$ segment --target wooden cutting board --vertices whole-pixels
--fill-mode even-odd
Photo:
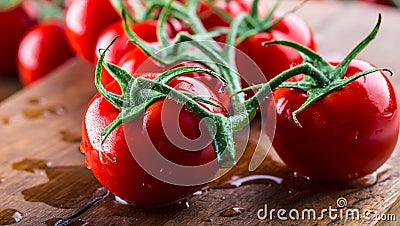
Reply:
[[[323,209],[334,208],[346,204],[342,211],[351,210],[381,214],[389,218],[400,214],[400,201],[398,201],[400,186],[399,146],[384,167],[378,171],[376,184],[360,180],[346,184],[319,184],[297,177],[278,161],[272,152],[254,172],[248,172],[248,158],[254,150],[262,151],[266,148],[264,141],[257,147],[259,124],[256,120],[252,125],[252,138],[247,147],[247,153],[233,170],[187,200],[173,205],[155,208],[122,205],[102,187],[84,166],[84,157],[79,151],[79,145],[82,115],[86,105],[95,91],[93,84],[93,70],[90,65],[77,59],[73,59],[54,72],[51,76],[35,85],[22,90],[0,104],[0,225],[53,225],[57,222],[69,223],[75,225],[188,224],[220,224],[224,225],[243,224],[268,224],[275,225],[300,224],[313,225],[336,224],[373,225],[377,223],[397,225],[399,221],[379,221],[375,219],[362,219],[358,220],[346,219],[344,214],[331,219],[326,213],[323,219],[307,221],[301,219],[302,210],[313,209],[319,214]],[[395,75],[391,78],[399,92],[400,48],[398,42],[400,35],[400,12],[390,8],[381,8],[364,4],[323,1],[310,1],[296,13],[308,22],[315,32],[320,51],[328,58],[342,57],[367,34],[375,24],[378,12],[382,12],[383,20],[382,29],[374,42],[359,56],[381,67],[391,68]],[[256,213],[266,205],[270,209],[283,209],[288,212],[300,211],[300,220],[285,221],[278,218],[259,220]],[[288,9],[298,3],[288,1],[283,4],[282,9]],[[249,175],[260,175],[253,178]],[[248,179],[247,183],[240,178]]]

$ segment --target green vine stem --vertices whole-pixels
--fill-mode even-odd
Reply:
[[[379,68],[358,73],[348,78],[344,78],[347,69],[352,60],[376,37],[380,27],[382,18],[381,14],[378,14],[378,19],[376,24],[370,33],[342,60],[340,64],[336,66],[332,66],[319,55],[310,49],[297,43],[283,40],[279,40],[263,43],[263,45],[268,45],[277,44],[287,46],[298,50],[302,55],[305,63],[308,63],[314,66],[325,79],[323,82],[320,78],[314,77],[310,80],[309,74],[305,73],[305,77],[302,81],[291,83],[283,83],[281,87],[302,89],[308,93],[308,97],[301,107],[292,113],[294,120],[299,127],[302,127],[296,116],[297,114],[322,97],[335,90],[346,85],[363,76],[378,71],[385,71],[391,74],[393,73],[389,70],[384,68]]]
[[[258,13],[258,8],[259,0],[254,0],[252,4],[251,10],[250,14],[246,15],[245,19],[246,23],[243,23],[241,27],[240,34],[236,40],[235,45],[239,44],[249,37],[253,35],[258,33],[267,31],[271,29],[281,22],[283,18],[285,18],[288,14],[293,13],[303,6],[304,3],[309,0],[302,0],[299,4],[276,19],[272,19],[278,8],[281,2],[281,0],[276,1],[272,8],[264,18],[261,18]]]
[[[170,0],[164,7],[159,19],[159,29],[161,29],[166,20],[169,11],[173,9],[183,15],[187,23],[193,25],[196,34],[192,35],[182,32],[181,31],[171,43],[165,35],[160,30],[159,35],[159,40],[162,44],[162,48],[168,48],[183,42],[191,41],[205,54],[201,56],[207,56],[208,60],[203,59],[200,57],[197,61],[201,62],[224,76],[231,88],[231,93],[238,92],[241,88],[241,81],[236,68],[234,51],[232,46],[227,45],[226,48],[231,50],[227,50],[225,55],[220,53],[224,51],[219,45],[209,38],[210,36],[202,24],[196,13],[199,2],[198,0],[189,1],[187,8],[183,6],[177,6],[177,3],[173,4]],[[159,55],[160,51],[156,48],[148,44],[139,38],[131,29],[126,18],[125,12],[123,10],[124,28],[129,38],[149,56],[158,62],[164,65],[169,65],[182,60],[182,56],[186,56],[186,53],[191,51],[186,49],[182,49],[181,52],[173,53],[174,57],[169,56],[169,57]],[[232,101],[232,105],[234,109],[234,112],[244,111],[243,107],[244,99],[244,95],[236,95]],[[210,45],[204,46],[201,41],[206,37],[208,41],[212,41]],[[237,32],[236,30],[232,29],[228,32]],[[234,38],[235,37],[236,35],[227,35]]]
[[[4,0],[0,1],[0,12],[9,10],[14,9],[12,8],[19,6],[17,5],[21,4],[22,0]]]
[[[326,94],[347,84],[362,76],[379,70],[388,71],[387,69],[376,69],[362,72],[348,78],[343,78],[345,72],[350,63],[359,52],[366,47],[377,34],[381,21],[381,14],[379,16],[377,24],[368,36],[344,59],[342,63],[335,67],[331,65],[321,57],[311,50],[298,44],[286,41],[272,41],[263,45],[281,44],[297,49],[302,55],[305,62],[283,72],[268,82],[244,89],[241,88],[240,77],[237,73],[234,51],[222,48],[217,45],[203,45],[201,37],[211,37],[208,32],[204,30],[200,20],[195,13],[198,5],[198,0],[190,1],[186,7],[170,0],[163,3],[165,7],[160,15],[158,29],[162,30],[170,11],[180,12],[181,16],[189,20],[188,24],[194,24],[196,34],[179,33],[172,41],[162,31],[158,31],[158,37],[164,48],[169,48],[174,51],[171,57],[167,57],[170,53],[162,53],[156,48],[140,39],[130,28],[124,10],[122,11],[124,27],[128,36],[147,54],[159,63],[167,65],[185,60],[197,60],[188,48],[171,48],[178,44],[191,41],[195,47],[201,51],[201,57],[205,57],[215,63],[211,64],[204,64],[212,70],[199,67],[183,67],[175,68],[160,74],[156,79],[152,80],[140,77],[135,79],[118,66],[103,61],[108,48],[102,50],[96,69],[96,75],[95,84],[101,94],[121,111],[117,118],[102,132],[102,145],[112,131],[118,126],[124,122],[134,119],[156,100],[167,97],[183,105],[201,118],[208,118],[212,120],[205,120],[209,132],[216,135],[212,141],[217,157],[218,163],[221,168],[233,166],[236,162],[235,149],[233,137],[234,131],[242,129],[252,120],[261,102],[277,87],[285,87],[302,89],[308,92],[308,98],[304,104],[293,113],[293,120],[301,126],[295,115]],[[227,116],[210,112],[202,106],[200,102],[223,108],[218,104],[206,99],[175,90],[167,85],[173,78],[190,72],[199,72],[210,75],[219,80],[223,86],[230,85],[232,94],[231,99],[234,106],[243,106],[237,108],[231,116]],[[249,16],[241,15],[231,21],[232,26],[228,33],[228,45],[236,43],[235,37],[244,37],[241,31],[243,24],[249,23]],[[117,80],[122,90],[122,96],[107,91],[103,86],[100,79],[102,66]],[[245,101],[243,92],[250,89],[258,89],[254,96]],[[107,156],[102,147],[99,152],[100,158],[104,162],[116,160]],[[304,74],[303,80],[293,83],[285,82],[290,78],[300,74]],[[259,15],[255,11],[255,5],[253,5],[250,19],[257,23]],[[272,12],[263,20],[272,18]],[[255,29],[261,29],[263,25],[257,25]],[[187,11],[180,11],[187,8]]]

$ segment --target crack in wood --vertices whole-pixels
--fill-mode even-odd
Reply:
[[[95,206],[105,200],[111,194],[110,191],[106,190],[106,193],[103,194],[97,197],[90,201],[80,209],[78,210],[69,217],[65,219],[62,219],[56,222],[55,226],[66,226],[70,224],[75,219],[83,214],[91,208]]]

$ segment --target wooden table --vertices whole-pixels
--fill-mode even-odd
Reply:
[[[367,186],[360,181],[347,184],[319,184],[295,177],[283,164],[271,160],[273,153],[252,173],[248,172],[248,163],[246,158],[242,158],[237,167],[217,182],[210,184],[210,188],[197,193],[188,199],[188,208],[186,202],[159,208],[143,208],[123,205],[116,202],[113,195],[108,194],[84,166],[84,157],[79,151],[79,145],[82,114],[87,103],[95,91],[93,84],[93,70],[90,65],[77,59],[73,59],[35,86],[26,88],[0,103],[0,224],[31,225],[53,225],[57,222],[69,222],[73,225],[115,225],[146,224],[207,224],[211,223],[224,225],[241,224],[305,224],[309,225],[338,224],[372,225],[380,222],[375,220],[330,219],[327,214],[322,220],[300,221],[266,220],[259,220],[256,213],[267,204],[269,208],[291,210],[315,209],[318,213],[325,208],[337,208],[337,199],[343,197],[347,202],[346,209],[368,210],[391,217],[389,214],[400,214],[400,201],[398,201],[400,186],[399,146],[385,166],[378,173],[378,179],[375,184]],[[297,14],[304,18],[315,31],[320,52],[329,58],[339,57],[344,55],[370,31],[376,21],[378,12],[382,13],[383,19],[382,29],[374,42],[359,57],[380,66],[391,68],[396,75],[391,78],[399,91],[400,49],[398,42],[400,35],[400,13],[394,9],[373,7],[369,5],[319,1],[309,1]],[[251,174],[271,176],[236,188],[229,181],[236,175],[251,175]],[[224,210],[235,208],[237,215],[228,212],[231,217],[221,216]],[[295,2],[285,2],[281,8],[287,9],[293,6]],[[247,148],[250,153],[256,148],[251,141]],[[399,220],[379,223],[397,225]],[[252,132],[257,135],[257,123],[254,123]]]

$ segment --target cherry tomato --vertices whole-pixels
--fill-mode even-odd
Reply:
[[[2,35],[0,35],[0,63],[0,76],[17,76],[17,70],[16,61],[18,45],[24,34],[30,27],[36,24],[36,20],[28,14],[25,4],[21,4],[7,10],[0,9],[0,30],[2,31]]]
[[[171,184],[157,179],[146,172],[136,160],[138,156],[151,158],[155,162],[151,155],[153,148],[165,158],[174,163],[186,166],[196,166],[212,162],[207,171],[197,172],[196,177],[204,177],[212,179],[218,170],[215,160],[216,156],[212,145],[208,143],[200,151],[188,151],[178,147],[169,140],[171,134],[167,134],[164,128],[175,128],[180,130],[185,138],[191,140],[199,138],[201,134],[199,129],[200,119],[190,111],[169,99],[160,99],[152,104],[138,117],[117,127],[106,140],[103,146],[104,150],[111,158],[115,157],[117,161],[102,165],[99,158],[100,142],[100,134],[116,117],[121,112],[98,94],[93,98],[88,106],[83,121],[83,136],[81,146],[82,151],[86,153],[86,164],[102,184],[114,194],[123,200],[143,205],[153,205],[166,203],[186,197],[199,189],[201,185],[184,186]],[[192,78],[181,76],[168,83],[175,89],[204,97],[216,101],[214,94],[202,83]],[[183,173],[167,168],[162,168],[156,161],[154,167],[160,167],[156,169],[160,175],[166,175],[172,179]],[[114,81],[106,88],[117,93],[119,89]],[[209,106],[207,109],[214,112],[221,112],[219,108]],[[178,128],[168,124],[175,121],[179,121]],[[207,136],[206,142],[210,142],[211,137]],[[152,73],[146,77],[153,77]],[[134,147],[128,145],[134,143]]]
[[[50,72],[74,56],[74,54],[67,42],[64,28],[62,22],[52,20],[54,21],[47,21],[39,24],[34,27],[23,37],[18,50],[18,56],[17,61],[20,80],[24,85],[28,85],[45,76]]]
[[[302,175],[315,180],[342,181],[357,178],[372,173],[382,165],[390,156],[397,142],[399,130],[399,117],[397,97],[394,88],[384,74],[379,71],[360,78],[328,94],[299,113],[297,117],[302,127],[297,126],[292,117],[292,112],[298,109],[303,104],[307,97],[306,93],[300,89],[279,88],[274,91],[274,95],[276,102],[277,119],[275,136],[273,142],[274,148],[288,167]],[[371,64],[358,60],[353,60],[347,70],[345,76],[349,77],[359,72],[374,69]],[[329,62],[336,66],[339,62]]]
[[[270,29],[264,32],[258,33],[249,37],[237,46],[237,48],[249,56],[260,68],[268,80],[271,79],[280,73],[294,65],[302,63],[303,59],[297,51],[288,47],[278,45],[262,46],[262,43],[274,40],[287,40],[299,43],[313,50],[316,50],[316,45],[312,31],[303,20],[295,15],[291,14],[284,17],[282,21]],[[251,83],[254,81],[247,81],[247,83]]]
[[[198,14],[201,19],[203,24],[207,29],[211,29],[219,27],[229,27],[229,23],[216,12],[213,9],[207,1],[202,1],[200,5]],[[214,6],[223,11],[233,18],[237,17],[241,13],[247,13],[251,11],[252,3],[254,1],[248,0],[233,0],[229,1],[221,0],[214,0],[213,2]],[[259,7],[260,15],[266,15],[266,7]]]
[[[120,37],[113,43],[104,60],[110,63],[117,64],[125,53],[126,53],[136,45],[127,41],[129,41],[128,35],[126,35],[121,21],[117,21],[117,22],[111,25],[104,30],[99,36],[95,49],[95,59],[94,64],[96,64],[99,56],[99,49],[107,47],[113,39],[118,35]],[[146,21],[139,22],[131,25],[131,29],[142,39],[147,42],[157,42],[157,28],[158,20],[148,20]],[[184,30],[183,26],[179,22],[174,19],[172,19],[166,23],[165,28],[167,33],[171,38],[175,36],[178,32]],[[105,85],[113,80],[113,78],[105,70],[102,77],[102,81]]]
[[[126,53],[121,59],[119,63],[124,70],[131,74],[136,74],[151,73],[155,74],[175,67],[184,66],[195,66],[204,67],[206,66],[200,63],[190,62],[182,62],[178,64],[169,66],[163,66],[157,63],[151,59],[139,48],[134,48]],[[222,84],[218,80],[207,74],[201,73],[194,72],[185,74],[186,77],[194,78],[202,82],[214,92],[222,104],[228,109],[230,105],[230,95],[226,92],[221,93],[217,91],[221,90]],[[156,46],[160,46],[160,43],[152,43]]]
[[[73,49],[77,55],[91,62],[94,60],[94,51],[97,39],[100,34],[106,27],[119,20],[119,16],[112,6],[109,0],[72,0],[67,7],[65,17],[65,24],[68,40]]]

